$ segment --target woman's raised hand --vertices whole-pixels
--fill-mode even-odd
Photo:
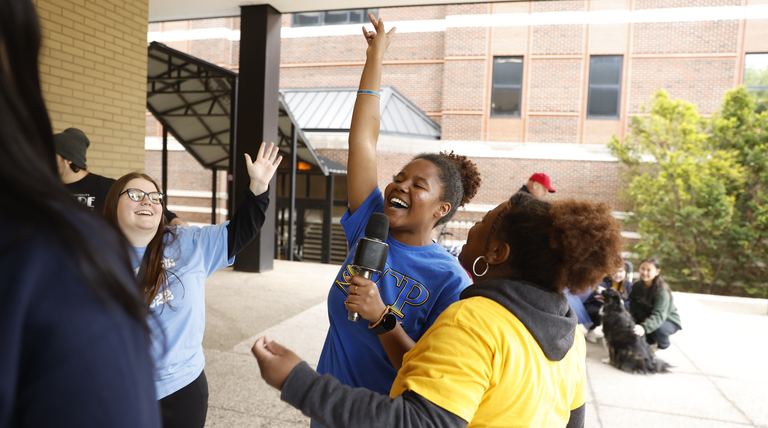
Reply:
[[[386,32],[383,20],[381,18],[377,21],[373,14],[369,12],[368,16],[374,28],[374,31],[367,31],[364,25],[363,28],[363,33],[368,44],[367,54],[369,55],[374,54],[382,58],[393,38],[397,27],[393,27],[389,32]]]
[[[274,175],[277,168],[284,157],[278,155],[278,148],[274,143],[270,143],[266,148],[266,143],[262,141],[256,160],[252,161],[250,156],[246,153],[245,155],[246,161],[246,165],[250,179],[250,189],[254,195],[259,195],[263,193],[268,189],[269,183]]]

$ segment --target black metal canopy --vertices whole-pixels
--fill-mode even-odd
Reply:
[[[228,170],[233,136],[232,130],[234,121],[232,113],[235,109],[238,74],[232,71],[202,60],[157,42],[152,42],[148,48],[147,108],[164,127],[204,168],[215,170]],[[292,115],[281,93],[278,132],[280,139],[277,143],[284,158],[290,155],[292,128],[297,132],[297,158],[327,176],[329,173],[346,174],[346,168],[316,154]]]

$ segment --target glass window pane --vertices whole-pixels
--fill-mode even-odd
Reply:
[[[372,13],[374,16],[374,18],[378,19],[378,9],[366,9],[366,11],[364,19],[365,21],[363,22],[367,21],[367,15],[368,13]]]
[[[619,113],[619,88],[590,88],[589,92],[588,109],[588,116],[609,117],[618,117]]]
[[[492,81],[494,85],[502,84],[505,85],[521,85],[523,70],[523,61],[522,57],[495,57],[494,60]]]
[[[349,12],[349,22],[352,23],[364,23],[364,19],[366,15],[365,11],[364,9],[361,9],[357,10],[353,10]]]
[[[621,76],[622,56],[590,56],[590,67],[589,84],[609,84],[620,84],[621,80]]]
[[[300,13],[294,14],[294,25],[298,26],[311,25],[318,25],[321,23],[320,18],[321,12],[313,12],[311,13]]]
[[[759,85],[768,85],[768,53],[762,53],[758,54],[746,54],[745,59],[744,83],[746,86]]]
[[[329,25],[334,24],[340,24],[347,23],[348,19],[348,11],[327,11],[325,17],[325,24]]]
[[[520,106],[521,92],[519,88],[494,88],[492,96],[492,106],[491,116],[520,116]]]

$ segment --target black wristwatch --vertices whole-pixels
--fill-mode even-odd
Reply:
[[[397,324],[397,317],[391,310],[387,310],[382,316],[378,323],[368,327],[372,329],[379,335],[386,333],[393,330]]]

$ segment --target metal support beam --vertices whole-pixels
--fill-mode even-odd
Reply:
[[[239,206],[249,188],[249,176],[243,164],[245,152],[255,156],[262,141],[276,142],[278,134],[279,96],[279,79],[281,14],[270,5],[241,6],[241,29],[236,133],[237,142],[231,167],[233,171],[234,191],[229,197],[235,201],[235,206]],[[242,250],[235,260],[234,269],[238,271],[257,272],[272,270],[275,250],[275,178],[273,178],[269,191],[270,204],[265,215],[265,221],[259,234],[251,243]]]
[[[168,202],[167,189],[167,181],[168,173],[167,175],[168,165],[168,132],[165,126],[163,124],[162,129],[162,192],[165,196],[165,202],[167,207]]]
[[[291,124],[291,165],[290,180],[289,184],[290,188],[289,192],[290,202],[288,221],[288,236],[286,260],[294,260],[294,227],[295,219],[296,197],[296,181],[297,159],[297,131],[295,125]]]
[[[214,225],[216,224],[216,219],[217,197],[217,170],[212,168],[212,199],[211,204],[212,202],[211,224]]]
[[[323,211],[322,238],[321,263],[330,263],[332,252],[332,222],[334,186],[334,173],[330,173],[326,178],[326,196]]]

